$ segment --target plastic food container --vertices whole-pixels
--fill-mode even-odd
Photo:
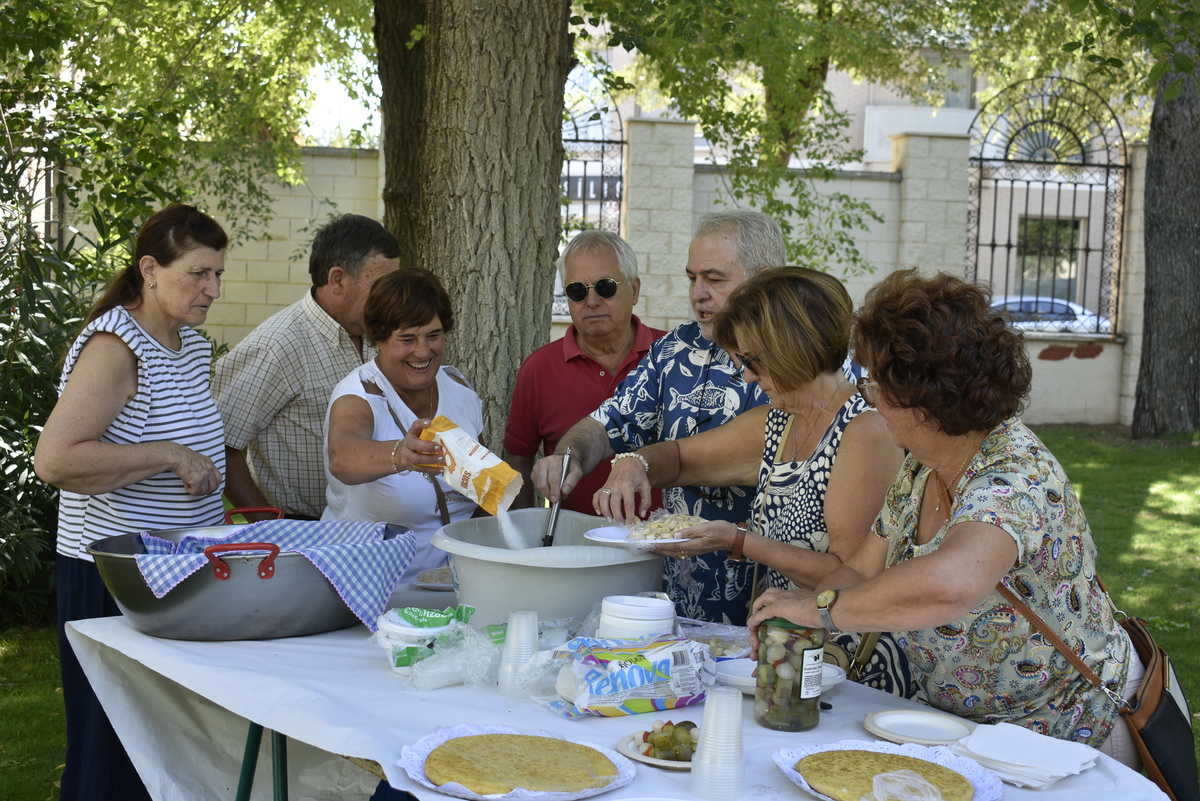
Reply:
[[[825,631],[821,628],[810,628],[798,626],[783,618],[776,617],[761,623],[758,632],[759,643],[754,716],[757,723],[767,728],[782,731],[803,731],[817,727],[819,720],[822,683]]]
[[[675,620],[675,608],[671,601],[655,597],[637,596],[610,596],[603,599],[597,633],[600,638],[633,638],[673,633]]]
[[[458,627],[457,621],[439,627],[416,627],[381,616],[378,621],[379,629],[377,634],[380,644],[389,655],[392,668],[399,675],[407,676],[411,674],[413,664],[429,655],[429,650],[439,635]]]
[[[659,591],[661,587],[662,557],[656,554],[632,554],[626,550],[592,544],[583,538],[584,532],[610,525],[602,518],[564,510],[559,513],[553,547],[540,546],[551,512],[547,509],[526,509],[509,512],[522,549],[508,549],[496,518],[488,517],[455,522],[440,529],[432,538],[433,545],[449,553],[458,591],[458,604],[470,604],[477,609],[470,622],[477,627],[506,622],[511,611],[532,610],[545,620],[573,617],[581,622],[606,595]]]

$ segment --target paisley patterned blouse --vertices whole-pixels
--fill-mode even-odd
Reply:
[[[1017,544],[1020,555],[1003,582],[1047,622],[1119,696],[1124,692],[1131,644],[1123,629],[1115,623],[1109,600],[1096,579],[1094,541],[1079,501],[1061,466],[1041,442],[1018,418],[1011,418],[990,431],[958,484],[958,496],[949,520],[926,545],[915,543],[921,500],[930,472],[909,454],[873,528],[876,535],[888,541],[887,567],[936,551],[952,524],[973,521],[987,523],[1006,531]],[[960,619],[935,628],[895,633],[907,655],[924,699],[933,706],[978,722],[1010,722],[1054,737],[1098,746],[1108,738],[1118,712],[1102,691],[1094,688],[996,591]]]

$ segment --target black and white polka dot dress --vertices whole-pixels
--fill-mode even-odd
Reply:
[[[764,452],[759,474],[752,520],[762,536],[820,552],[827,552],[830,544],[824,513],[824,499],[839,447],[846,427],[858,415],[872,410],[856,392],[839,410],[810,457],[800,462],[776,462],[791,414],[772,408],[768,414]],[[916,691],[907,660],[890,634],[885,633],[879,638],[864,674],[858,679],[862,684],[910,698]],[[860,634],[831,635],[826,646],[826,656],[845,668],[858,645]],[[766,568],[768,586],[787,589],[794,586],[787,577],[775,569]]]

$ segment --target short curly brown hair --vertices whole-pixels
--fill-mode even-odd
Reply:
[[[926,279],[912,269],[894,272],[870,290],[855,319],[853,338],[856,359],[867,368],[890,405],[922,410],[932,417],[944,433],[953,436],[989,429],[1021,411],[1031,383],[1031,368],[1021,335],[1010,327],[1004,313],[990,306],[990,295],[979,286],[943,272]]]

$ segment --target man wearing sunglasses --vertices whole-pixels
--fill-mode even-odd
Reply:
[[[580,231],[567,245],[556,264],[568,301],[572,322],[563,337],[534,351],[519,368],[504,439],[505,461],[521,472],[526,481],[512,507],[526,508],[533,503],[533,487],[530,476],[539,449],[552,454],[564,433],[608,397],[665,332],[645,326],[632,312],[640,293],[636,256],[629,244],[615,234],[597,230]],[[591,497],[608,479],[609,469],[607,463],[583,478],[578,489],[562,503],[563,508],[594,515]],[[661,506],[661,493],[656,491],[657,503]]]
[[[593,514],[592,492],[582,489],[581,480],[601,464],[608,468],[612,459],[636,458],[634,451],[654,442],[677,439],[722,425],[743,412],[768,401],[756,384],[746,384],[730,354],[711,341],[712,318],[737,286],[762,269],[786,264],[785,245],[779,225],[767,215],[750,211],[730,211],[703,216],[690,246],[686,271],[690,285],[689,299],[696,320],[680,325],[652,345],[647,356],[596,411],[579,421],[562,437],[552,455],[537,462],[531,476],[538,490],[553,501],[559,497],[558,481],[562,473],[562,455],[570,445],[573,462],[563,488],[567,498],[584,494]],[[744,625],[751,593],[752,566],[716,553],[685,560],[667,560],[664,566],[664,587],[683,617]],[[664,507],[671,513],[696,514],[708,520],[726,520],[740,524],[749,518],[754,487],[678,487],[664,490]],[[652,499],[643,499],[643,507],[635,511],[643,515],[654,507]]]

